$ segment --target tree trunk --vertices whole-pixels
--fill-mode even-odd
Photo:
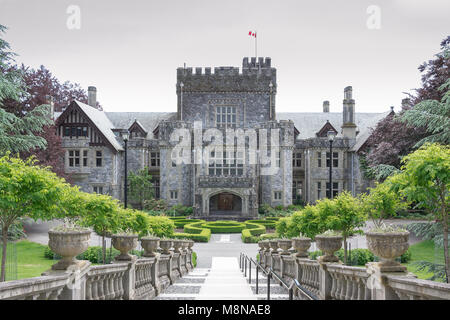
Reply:
[[[103,264],[107,263],[106,262],[106,246],[105,239],[105,235],[103,232],[102,239],[102,256]]]
[[[345,237],[343,238],[344,244],[344,264],[347,265],[347,238]]]
[[[448,215],[446,211],[445,197],[445,193],[444,196],[441,207],[442,212],[443,230],[443,238],[444,250],[445,264],[446,278],[446,282],[449,283],[450,271],[449,246],[448,248]]]
[[[6,262],[7,248],[8,230],[8,226],[2,228],[2,252],[1,269],[0,282],[4,282],[6,279]]]

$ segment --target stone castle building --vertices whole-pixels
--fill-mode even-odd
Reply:
[[[177,100],[177,112],[106,112],[96,109],[96,90],[93,86],[88,88],[89,106],[74,100],[62,113],[55,113],[56,122],[65,150],[65,167],[83,191],[109,194],[123,200],[124,170],[124,144],[120,133],[127,129],[130,135],[128,143],[128,171],[135,171],[148,167],[153,177],[156,197],[164,199],[171,205],[178,204],[193,206],[195,215],[204,217],[230,215],[250,217],[257,216],[259,206],[263,204],[287,206],[298,201],[313,203],[318,199],[347,190],[356,195],[364,190],[368,182],[364,180],[360,172],[357,152],[369,137],[370,128],[392,111],[381,113],[356,113],[351,87],[345,87],[342,113],[329,113],[329,101],[324,101],[322,112],[309,112],[283,113],[277,112],[276,98],[277,88],[276,69],[272,67],[270,58],[244,58],[241,71],[236,67],[196,68],[178,68],[176,88]],[[233,139],[244,143],[245,148],[233,148],[204,152],[213,143],[220,145],[225,141],[227,130],[235,129]],[[260,150],[266,140],[271,142],[272,136],[278,140],[278,147],[269,146],[267,151]],[[327,136],[328,131],[334,131],[336,135],[331,155]],[[256,146],[259,150],[252,161],[249,148]],[[196,161],[200,153],[209,157],[210,161]],[[333,182],[330,187],[329,182],[329,165],[332,166]],[[177,158],[178,153],[191,161],[181,163]],[[184,141],[186,148],[178,150],[179,141]],[[268,164],[278,168],[272,172],[267,170]],[[264,161],[266,154],[271,162]]]

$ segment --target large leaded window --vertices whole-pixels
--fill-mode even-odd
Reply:
[[[333,160],[332,158],[333,163],[333,167],[338,167],[338,152],[333,152]],[[326,162],[328,169],[330,166],[330,152],[327,152],[326,155],[327,159],[326,157]]]
[[[158,152],[150,152],[150,167],[159,167],[160,165],[160,153]]]
[[[301,167],[302,165],[302,153],[300,152],[294,152],[293,155],[293,167]]]
[[[209,176],[238,176],[243,175],[243,152],[240,151],[236,152],[228,152],[216,153],[215,151],[211,151],[210,155],[209,164]]]
[[[68,150],[68,166],[71,167],[81,167],[79,166],[87,167],[88,165],[88,150]]]
[[[303,181],[294,179],[292,185],[292,196],[293,202],[294,204],[296,200],[302,200],[302,182]]]
[[[337,196],[338,195],[338,191],[339,183],[337,182],[333,182],[332,185],[332,190],[333,198]],[[328,181],[326,184],[326,194],[327,198],[330,198],[330,184]]]
[[[63,136],[68,137],[77,137],[75,138],[82,137],[87,137],[88,135],[88,127],[86,126],[65,126],[63,130]]]
[[[219,106],[221,107],[216,107],[216,121],[217,127],[222,128],[231,127],[235,127],[236,125],[236,107],[228,106]]]

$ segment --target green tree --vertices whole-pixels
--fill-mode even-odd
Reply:
[[[324,229],[324,228],[341,232],[342,234],[344,245],[344,263],[347,263],[347,239],[356,234],[361,234],[362,230],[358,228],[365,226],[366,215],[361,208],[361,204],[359,199],[354,197],[348,192],[344,191],[332,200],[324,199],[317,204],[319,216],[319,228]]]
[[[129,185],[129,193],[131,202],[139,205],[139,209],[142,209],[144,206],[144,201],[153,198],[154,194],[153,185],[151,181],[152,177],[149,173],[148,167],[144,167],[146,168],[140,170],[136,173],[130,172],[128,179]]]
[[[369,193],[361,196],[362,209],[374,223],[375,228],[382,228],[382,223],[384,219],[394,216],[401,210],[407,209],[407,203],[396,193],[392,189],[390,185],[393,179],[389,179],[383,183],[376,183],[375,188],[369,188]]]
[[[102,237],[102,260],[104,264],[106,261],[106,246],[105,237],[109,235],[117,232],[123,228],[123,225],[120,214],[121,207],[119,204],[118,200],[114,199],[107,195],[95,194],[85,194],[85,199],[86,213],[82,218],[80,222],[83,226],[92,227],[97,234]]]
[[[18,117],[12,113],[7,112],[3,107],[5,101],[15,101],[20,102],[27,94],[22,72],[19,69],[11,67],[14,60],[15,53],[11,52],[9,43],[0,37],[0,136],[0,153],[4,153],[8,151],[17,152],[28,151],[33,148],[46,148],[46,140],[42,137],[34,134],[43,132],[43,127],[52,123],[49,112],[49,105],[41,105],[28,112],[22,117]],[[0,25],[0,35],[4,33],[6,29],[3,25]]]
[[[450,200],[449,194],[450,186],[450,148],[448,145],[432,144],[427,143],[416,151],[406,156],[402,160],[402,172],[389,179],[394,190],[401,193],[407,200],[416,202],[421,207],[433,214],[438,222],[442,223],[443,229],[443,238],[446,278],[447,284],[449,281],[450,271],[449,250],[448,243],[449,237],[448,212]]]
[[[34,165],[35,160],[31,158],[25,161],[16,157],[10,157],[8,152],[6,155],[0,158],[0,224],[2,231],[2,256],[0,281],[4,281],[6,273],[5,267],[6,263],[7,237],[9,227],[19,218],[27,216],[35,219],[49,220],[60,216],[65,194],[69,190],[70,186],[48,169]]]
[[[441,101],[433,100],[425,100],[419,103],[412,108],[404,112],[400,119],[402,121],[407,123],[408,125],[418,127],[424,127],[429,135],[418,142],[414,147],[418,147],[427,142],[436,142],[444,144],[450,144],[450,78],[444,84],[439,87],[439,90],[445,92]],[[449,51],[446,55],[450,55]]]

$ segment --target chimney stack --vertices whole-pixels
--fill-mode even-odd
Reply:
[[[97,88],[93,86],[89,86],[88,89],[88,105],[90,105],[92,107],[96,108],[96,102],[97,104],[96,96]]]
[[[54,119],[54,100],[52,96],[51,95],[47,95],[45,96],[46,102],[46,104],[50,105],[50,117],[53,121]]]
[[[348,86],[344,89],[343,112],[343,118],[342,133],[345,138],[354,139],[356,138],[355,109],[355,101],[352,97],[352,86]]]
[[[329,109],[329,105],[330,105],[329,101],[323,101],[323,111],[324,113],[328,113],[330,112]]]

